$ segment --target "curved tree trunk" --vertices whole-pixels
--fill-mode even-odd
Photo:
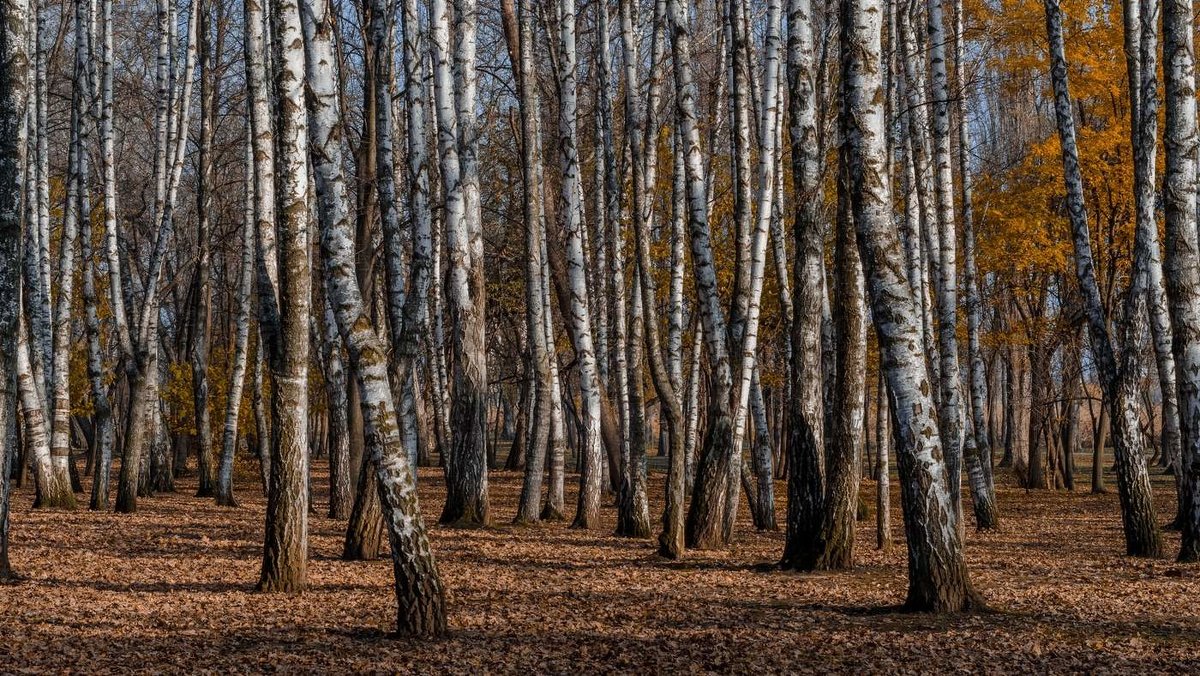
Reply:
[[[732,445],[733,423],[731,410],[732,378],[725,320],[719,297],[710,236],[706,174],[700,147],[697,106],[697,88],[692,74],[690,37],[691,29],[686,10],[680,0],[669,0],[667,10],[671,39],[676,90],[676,108],[685,161],[689,225],[695,287],[712,373],[709,397],[709,423],[697,465],[694,489],[685,529],[685,538],[689,548],[708,549],[723,546],[726,484],[736,450]]]
[[[1084,312],[1089,328],[1094,356],[1106,404],[1109,408],[1127,553],[1136,556],[1158,557],[1163,547],[1157,525],[1138,414],[1137,387],[1134,375],[1138,350],[1136,345],[1141,335],[1147,284],[1145,232],[1139,229],[1135,242],[1134,273],[1129,286],[1123,331],[1126,341],[1124,363],[1118,364],[1096,278],[1076,141],[1075,126],[1069,90],[1061,11],[1058,0],[1045,0],[1046,27],[1050,46],[1050,65],[1063,165],[1067,208],[1074,241],[1076,272],[1083,297]],[[1151,116],[1147,111],[1144,128],[1151,125]]]
[[[917,306],[906,276],[903,252],[892,219],[889,178],[886,172],[886,145],[880,72],[881,10],[879,0],[842,0],[841,9],[844,139],[850,185],[850,201],[868,283],[870,301],[896,420],[897,457],[900,472],[908,549],[909,586],[906,604],[910,609],[941,612],[966,610],[980,602],[969,581],[959,533],[955,523],[929,380],[922,351],[921,324]]]
[[[342,128],[335,75],[333,37],[334,16],[325,0],[306,0],[303,5],[311,119],[310,133],[314,172],[319,191],[320,240],[329,303],[356,375],[366,430],[366,449],[369,456],[359,486],[359,499],[371,492],[385,508],[385,518],[375,517],[368,525],[386,522],[391,548],[398,610],[397,629],[403,635],[438,636],[446,631],[444,593],[419,508],[415,479],[401,440],[390,384],[385,351],[367,316],[355,272],[355,256],[341,146]],[[415,48],[419,28],[415,0],[403,0],[402,17],[406,43],[411,39]],[[384,18],[391,3],[373,0],[372,36],[378,45],[391,23]],[[402,374],[410,368],[413,345],[419,338],[408,329],[397,338],[399,366]],[[404,316],[406,328],[416,323],[418,293],[407,296]],[[371,491],[368,471],[372,471],[378,491]],[[418,242],[423,239],[420,224],[414,224]],[[413,267],[413,283],[422,274]],[[415,52],[406,44],[406,57]]]

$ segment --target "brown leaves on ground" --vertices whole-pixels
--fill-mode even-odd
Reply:
[[[0,672],[364,671],[477,672],[680,671],[760,672],[799,671],[1197,671],[1200,667],[1200,567],[1124,558],[1116,496],[999,488],[1004,530],[968,536],[968,557],[973,580],[996,612],[937,617],[896,612],[905,592],[906,565],[898,502],[893,506],[895,547],[886,554],[874,550],[874,519],[859,523],[855,571],[783,574],[770,568],[782,549],[782,533],[755,533],[746,519],[730,552],[691,553],[680,563],[658,559],[652,542],[614,538],[609,529],[577,532],[562,522],[531,527],[509,527],[521,481],[516,473],[494,472],[491,479],[495,529],[466,531],[432,527],[433,544],[448,591],[450,638],[432,643],[389,638],[395,612],[389,563],[339,561],[343,523],[312,515],[308,590],[300,596],[254,593],[261,556],[263,500],[243,483],[240,509],[221,508],[193,497],[192,481],[180,481],[180,492],[140,501],[137,515],[32,510],[30,488],[15,493],[11,551],[14,566],[27,581],[0,589]],[[442,497],[440,471],[421,468],[425,517],[439,513]],[[1171,487],[1155,481],[1161,514],[1171,514]],[[652,507],[660,507],[662,474],[652,475]],[[324,487],[315,479],[317,504],[323,509]],[[610,500],[606,500],[605,523],[616,521]]]

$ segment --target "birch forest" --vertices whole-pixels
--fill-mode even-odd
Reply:
[[[0,672],[892,672],[896,671],[1185,672],[1200,669],[1200,154],[1193,0],[0,0]]]

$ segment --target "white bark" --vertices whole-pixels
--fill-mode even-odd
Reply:
[[[17,363],[21,278],[22,212],[21,205],[24,182],[29,181],[25,160],[27,105],[29,94],[29,55],[28,48],[29,6],[27,0],[5,0],[0,6],[0,370],[4,374],[0,383],[0,584],[15,579],[10,564],[8,552],[12,468],[17,458]]]
[[[870,300],[896,419],[897,446],[909,555],[908,607],[936,611],[959,611],[978,602],[968,580],[959,532],[956,528],[929,381],[924,364],[918,308],[908,284],[900,242],[892,220],[889,177],[886,173],[886,141],[880,61],[881,9],[879,0],[842,0],[842,68],[844,93],[843,115],[852,212],[867,275]]]
[[[699,459],[695,487],[687,524],[687,539],[689,546],[704,548],[724,544],[723,522],[727,475],[733,466],[732,423],[729,406],[732,390],[732,378],[724,314],[720,303],[709,228],[706,176],[699,140],[698,114],[696,107],[697,93],[691,66],[690,22],[683,4],[677,0],[670,0],[667,10],[672,41],[678,122],[684,149],[690,233],[695,289],[713,374],[710,401],[712,413],[704,450]]]
[[[263,339],[272,377],[271,404],[272,431],[270,447],[271,461],[262,570],[258,585],[260,590],[291,592],[303,590],[307,583],[308,523],[308,367],[310,347],[311,268],[307,201],[309,186],[308,159],[308,124],[304,97],[306,62],[299,4],[297,0],[274,0],[271,7],[272,51],[275,64],[274,94],[277,102],[276,119],[275,193],[277,208],[277,250],[279,266],[279,314],[270,336]]]
[[[254,158],[252,130],[247,125],[245,148],[246,174],[243,181],[244,191],[242,242],[240,264],[240,276],[235,298],[236,306],[234,351],[232,358],[223,427],[221,450],[217,475],[216,498],[218,504],[227,505],[237,504],[233,494],[233,469],[239,429],[239,419],[248,362],[251,312],[251,297],[254,285],[255,237],[255,181],[253,175]]]
[[[1134,268],[1126,302],[1124,334],[1127,340],[1124,363],[1118,363],[1097,281],[1091,244],[1069,87],[1061,11],[1058,0],[1045,0],[1046,27],[1050,50],[1050,71],[1055,100],[1055,110],[1064,170],[1065,203],[1072,231],[1076,272],[1081,291],[1083,308],[1091,337],[1092,349],[1105,400],[1111,411],[1112,436],[1118,471],[1118,481],[1127,551],[1130,555],[1157,556],[1161,553],[1161,540],[1156,522],[1138,417],[1137,385],[1132,373],[1139,352],[1135,342],[1140,340],[1146,292],[1146,245],[1143,232],[1139,232],[1135,243]]]
[[[571,315],[568,325],[573,334],[579,368],[583,432],[583,454],[584,460],[577,513],[573,525],[582,529],[598,526],[601,485],[603,477],[602,464],[603,451],[600,433],[600,385],[592,337],[581,206],[579,201],[580,165],[578,147],[577,94],[576,17],[574,0],[560,0],[557,4],[559,29],[559,55],[557,64],[560,102],[559,109],[559,138],[558,145],[562,178],[560,213],[564,221]]]
[[[971,168],[968,156],[971,148],[971,135],[966,113],[968,93],[965,69],[962,0],[954,0],[954,51],[956,82],[956,112],[958,128],[958,166],[960,181],[959,197],[962,211],[964,280],[965,303],[967,307],[968,371],[971,419],[967,428],[964,453],[970,479],[976,527],[980,529],[995,529],[999,521],[992,470],[991,444],[985,418],[987,399],[986,371],[982,354],[981,339],[983,303],[980,293],[976,255]],[[965,450],[973,447],[973,453],[966,454]]]
[[[303,7],[309,98],[311,157],[319,195],[318,208],[327,297],[356,374],[367,435],[367,448],[373,463],[391,546],[400,633],[436,636],[445,631],[442,588],[419,509],[415,478],[402,444],[387,371],[387,361],[383,344],[368,318],[355,273],[355,248],[342,151],[342,124],[336,75],[332,14],[327,0],[305,0]],[[406,23],[406,31],[419,29],[413,23]]]
[[[1179,404],[1182,412],[1181,434],[1184,481],[1180,497],[1183,535],[1179,561],[1194,561],[1200,558],[1200,255],[1197,248],[1197,202],[1196,183],[1197,105],[1195,95],[1194,8],[1191,2],[1171,0],[1163,4],[1164,66],[1166,113],[1163,143],[1166,151],[1165,195],[1166,229],[1164,268],[1173,334],[1173,353],[1177,367]]]

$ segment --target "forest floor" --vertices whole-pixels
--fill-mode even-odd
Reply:
[[[565,523],[511,527],[520,483],[516,472],[490,474],[494,528],[466,531],[432,527],[433,545],[448,594],[450,637],[427,642],[389,638],[395,615],[389,562],[341,562],[342,523],[324,517],[325,491],[315,485],[318,512],[310,519],[309,589],[299,596],[255,593],[260,563],[264,504],[251,470],[242,474],[241,508],[220,508],[194,497],[194,479],[180,480],[178,492],[140,501],[137,515],[32,510],[29,487],[13,495],[11,559],[26,581],[0,589],[0,672],[263,671],[306,672],[753,672],[1116,671],[1195,672],[1200,669],[1200,567],[1124,557],[1114,478],[1106,495],[1016,489],[1005,470],[997,470],[1003,527],[998,533],[968,533],[967,557],[973,581],[993,610],[943,617],[899,612],[906,588],[906,561],[898,497],[893,490],[894,547],[886,553],[875,550],[874,514],[858,527],[855,570],[829,573],[785,573],[771,568],[782,550],[782,532],[758,533],[743,519],[734,546],[726,552],[692,552],[680,563],[659,559],[651,542],[613,537],[608,527],[594,532],[570,530]],[[423,514],[436,517],[443,499],[440,470],[421,468]],[[1155,474],[1160,521],[1172,511],[1171,478]],[[652,474],[652,514],[660,508],[662,475]],[[873,506],[874,482],[862,482],[868,504]],[[1170,554],[1178,550],[1178,534],[1166,533]],[[777,487],[782,524],[785,485]],[[605,524],[616,519],[606,499]]]

